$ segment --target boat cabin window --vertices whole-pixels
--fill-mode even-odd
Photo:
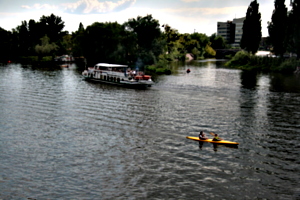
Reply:
[[[122,72],[122,73],[126,71],[126,67],[111,67],[97,66],[98,65],[94,66],[94,69],[98,70],[109,71],[118,72]]]

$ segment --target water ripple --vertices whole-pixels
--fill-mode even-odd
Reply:
[[[249,88],[242,79],[246,76],[239,71],[217,68],[210,60],[207,65],[203,61],[201,65],[189,66],[193,71],[188,76],[185,72],[185,67],[179,67],[177,75],[159,77],[156,84],[148,90],[136,90],[106,85],[89,83],[82,80],[76,68],[52,70],[39,70],[19,65],[0,66],[0,149],[0,199],[182,199],[299,199],[299,134],[299,93],[274,92],[274,87],[270,85],[272,81],[268,76],[260,75],[254,87]],[[187,135],[196,136],[201,131],[218,133],[225,139],[240,142],[239,148],[216,146],[206,143],[199,147],[197,142],[185,139]]]

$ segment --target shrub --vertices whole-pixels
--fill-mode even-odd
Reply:
[[[19,61],[23,64],[27,64],[31,63],[39,61],[38,60],[38,56],[22,56]]]
[[[156,71],[156,67],[153,65],[149,66],[147,66],[146,69],[147,71],[155,73]]]
[[[224,65],[229,66],[243,66],[248,64],[250,60],[250,56],[251,57],[249,53],[245,51],[241,51],[237,52],[233,58]]]
[[[162,75],[160,74],[165,74],[169,75],[171,74],[171,70],[167,68],[160,65],[150,65],[152,66],[148,66],[147,65],[146,70],[152,73],[158,74]]]
[[[251,54],[244,51],[240,51],[236,53],[236,54],[232,59],[225,64],[226,66],[235,67],[240,69],[249,70],[256,70],[265,72],[276,71],[274,72],[288,73],[292,73],[296,70],[297,66],[300,66],[300,61],[299,61],[295,58],[289,58],[289,59],[274,57],[266,57],[256,56]]]
[[[42,57],[41,61],[48,62],[52,61],[52,59],[53,61],[52,56],[46,56]]]
[[[274,71],[277,71],[285,73],[293,73],[297,67],[298,65],[299,67],[300,62],[295,59],[296,58],[291,58],[289,59],[288,59],[282,62],[279,66],[274,68]]]
[[[164,68],[157,68],[156,70],[156,74],[167,74],[167,75],[171,74],[171,70]]]

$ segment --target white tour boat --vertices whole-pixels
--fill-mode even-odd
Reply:
[[[98,82],[116,85],[121,86],[136,88],[145,88],[150,87],[153,83],[152,79],[151,81],[151,76],[147,75],[144,75],[144,73],[139,71],[137,72],[134,70],[130,70],[127,65],[112,64],[104,63],[98,63],[93,67],[89,67],[88,69],[83,71],[82,74],[85,80],[93,81]]]

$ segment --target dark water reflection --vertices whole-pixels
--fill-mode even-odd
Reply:
[[[298,77],[294,76],[256,74],[223,68],[223,63],[211,60],[179,65],[174,65],[175,75],[155,77],[156,84],[148,90],[136,90],[106,85],[83,82],[75,65],[62,69],[42,70],[16,65],[0,66],[0,199],[183,199],[300,199],[299,180],[300,176],[299,159],[300,86]],[[200,148],[197,142],[185,139],[186,135],[197,136],[200,130],[219,133],[222,138],[240,143],[239,148],[205,143]],[[186,68],[191,68],[191,74],[186,74]]]
[[[299,74],[295,75],[296,74],[291,75],[277,74],[271,74],[270,77],[270,82],[271,80],[270,87],[270,91],[276,92],[293,93],[299,93],[300,91],[300,78]]]

